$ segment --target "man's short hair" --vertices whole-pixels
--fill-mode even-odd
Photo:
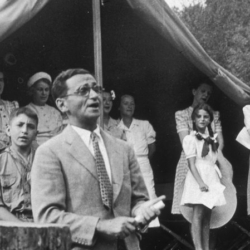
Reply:
[[[54,100],[54,101],[59,97],[63,96],[65,93],[67,89],[66,82],[67,80],[75,75],[81,74],[84,75],[89,74],[93,76],[94,78],[94,75],[89,72],[89,71],[82,68],[77,68],[73,69],[69,69],[60,73],[55,79],[52,85],[51,93]]]
[[[27,116],[35,121],[38,127],[38,117],[36,113],[34,111],[27,107],[20,107],[22,108],[17,108],[12,111],[10,115],[9,122],[9,124],[10,126],[14,118],[19,116],[19,115],[23,114]]]

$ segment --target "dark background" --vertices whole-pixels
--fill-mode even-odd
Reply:
[[[132,93],[136,99],[136,110],[135,117],[149,120],[157,133],[157,151],[153,160],[153,167],[156,184],[173,182],[177,163],[181,150],[181,146],[176,132],[174,114],[177,110],[184,109],[192,103],[191,89],[193,85],[206,77],[154,30],[140,19],[133,11],[124,0],[110,0],[102,8],[102,36],[104,87],[115,90],[117,96],[126,93]],[[53,78],[62,70],[75,67],[82,67],[94,72],[94,64],[92,20],[92,0],[53,0],[33,19],[7,39],[0,44],[0,54],[1,66],[6,73],[7,81],[3,99],[18,100],[21,105],[27,104],[29,100],[26,94],[26,83],[29,76],[38,71],[47,71]],[[233,165],[234,171],[234,180],[237,187],[242,188],[242,192],[246,192],[246,187],[248,168],[248,150],[235,141],[236,136],[243,126],[243,119],[242,108],[238,106],[215,87],[211,103],[213,107],[221,112],[221,117],[225,143],[225,155]],[[5,65],[2,59],[8,53],[14,53],[18,63],[12,66]],[[112,113],[113,118],[118,118],[119,114],[117,109],[119,101],[117,97]]]

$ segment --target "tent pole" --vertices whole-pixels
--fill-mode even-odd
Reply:
[[[101,17],[100,0],[92,0],[93,18],[93,26],[94,46],[94,57],[95,71],[95,75],[98,85],[102,86],[103,88],[103,83],[102,64],[102,52],[101,33]],[[103,112],[101,112],[100,120],[99,123],[102,128],[103,128]]]

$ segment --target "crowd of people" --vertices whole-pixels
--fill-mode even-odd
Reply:
[[[119,105],[120,119],[116,120],[109,116],[113,106],[114,92],[105,90],[98,85],[93,75],[85,69],[69,69],[59,74],[52,83],[51,75],[44,72],[39,72],[30,77],[27,84],[31,101],[27,106],[19,108],[18,103],[1,100],[1,95],[4,89],[4,73],[0,71],[0,151],[0,219],[9,221],[68,224],[71,232],[74,249],[111,249],[128,250],[139,249],[139,240],[138,235],[149,227],[159,226],[158,216],[164,207],[165,196],[156,197],[154,177],[150,161],[155,151],[156,132],[148,121],[135,119],[135,98],[127,94],[121,96]],[[226,191],[227,185],[223,178],[232,182],[232,166],[222,153],[224,143],[219,111],[214,111],[207,103],[213,91],[212,85],[203,81],[192,90],[193,102],[191,106],[181,111],[177,111],[175,116],[178,136],[183,149],[176,171],[172,213],[181,214],[191,222],[191,233],[196,250],[209,250],[209,229],[211,225],[211,217],[217,212],[216,207],[221,207],[228,212],[231,205]],[[54,99],[57,109],[47,104],[50,93]],[[103,113],[103,130],[97,123],[102,111]],[[190,216],[186,216],[186,209],[190,209]],[[246,127],[249,128],[248,118],[246,117]]]
[[[73,249],[86,249],[90,247],[94,249],[139,249],[139,234],[147,229],[156,220],[164,205],[165,196],[157,197],[154,188],[153,174],[149,159],[154,152],[155,132],[149,122],[133,119],[135,105],[133,96],[125,95],[121,98],[120,110],[121,114],[121,120],[116,120],[108,116],[112,108],[113,99],[112,92],[106,91],[96,83],[94,76],[85,69],[69,69],[59,74],[53,82],[49,74],[43,72],[39,72],[30,77],[27,83],[28,90],[32,101],[27,106],[19,108],[17,102],[9,102],[1,100],[1,133],[2,137],[0,159],[0,220],[23,222],[52,223],[68,224],[71,232],[73,244]],[[51,93],[54,99],[57,109],[46,104]],[[100,128],[97,121],[103,111],[104,129]],[[0,84],[2,94],[4,88],[4,73],[0,72]]]

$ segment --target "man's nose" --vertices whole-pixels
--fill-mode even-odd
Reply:
[[[22,132],[25,133],[27,133],[28,129],[27,126],[24,125],[22,128]]]
[[[98,93],[91,88],[90,89],[89,98],[96,98],[98,95]]]

